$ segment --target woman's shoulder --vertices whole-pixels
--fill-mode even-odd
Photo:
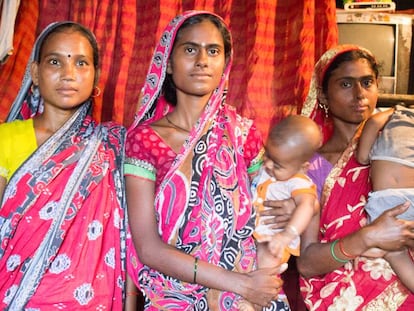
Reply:
[[[171,148],[167,145],[153,128],[148,124],[142,124],[128,132],[126,140],[126,153],[127,157],[137,155],[137,154],[150,156],[151,155],[155,155],[162,151],[164,153],[171,153],[171,157],[175,157],[175,153],[172,152]]]
[[[10,122],[0,124],[0,167],[7,169],[7,173],[11,175],[14,170],[37,148],[37,144],[32,119],[25,120],[17,120]]]
[[[236,107],[226,104],[224,110],[225,108],[225,114],[227,118],[234,122],[233,125],[243,126],[244,127],[248,127],[248,128],[254,125],[254,121],[250,118],[242,115],[238,113]]]
[[[324,167],[328,167],[332,168],[332,164],[320,153],[317,152],[317,154],[316,152],[310,161],[312,169],[320,169]]]
[[[236,107],[226,104],[224,110],[224,114],[226,117],[227,121],[232,127],[237,132],[241,133],[244,137],[251,136],[256,136],[260,137],[262,136],[255,123],[253,119],[242,115],[238,113]]]
[[[33,121],[31,118],[26,120],[13,120],[15,121],[0,124],[0,145],[4,145],[8,142],[19,141],[23,138],[29,139],[35,139],[34,132]]]
[[[125,149],[126,162],[130,167],[126,169],[125,173],[148,178],[148,173],[152,175],[151,180],[160,179],[167,171],[176,157],[176,153],[167,145],[153,128],[148,124],[143,124],[128,132]],[[132,169],[131,166],[135,167],[139,167],[139,172]],[[142,176],[143,169],[147,172]]]
[[[32,119],[29,119],[25,120],[16,120],[9,122],[7,122],[0,124],[0,132],[3,133],[12,133],[16,131],[16,130],[29,129],[33,128],[33,121]]]
[[[158,135],[154,130],[149,124],[142,124],[132,129],[128,130],[127,135],[127,142],[130,141],[141,141],[144,139],[149,139],[153,140],[157,138],[159,139]]]

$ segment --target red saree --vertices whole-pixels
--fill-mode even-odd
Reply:
[[[409,292],[400,282],[387,262],[381,258],[372,259],[358,256],[358,260],[348,262],[344,266],[322,276],[305,279],[301,277],[301,290],[309,310],[414,310],[414,294]],[[321,200],[321,211],[319,241],[324,243],[333,241],[359,229],[366,224],[366,214],[364,208],[370,190],[369,173],[369,166],[359,165],[354,156],[354,151],[357,145],[363,124],[362,124],[347,148],[333,167],[324,182]],[[340,46],[324,54],[316,66],[311,85],[311,90],[303,109],[302,113],[312,118],[321,125],[326,139],[331,133],[330,121],[325,119],[325,113],[318,105],[318,93],[321,89],[324,71],[336,56],[346,51],[358,48],[354,46]],[[312,168],[314,170],[323,170],[323,165]]]

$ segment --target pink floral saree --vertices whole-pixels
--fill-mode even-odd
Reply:
[[[254,225],[254,215],[250,198],[248,168],[255,169],[262,146],[260,135],[256,133],[252,121],[237,115],[234,108],[225,104],[225,88],[231,65],[230,59],[219,86],[213,93],[202,115],[161,181],[157,183],[156,196],[154,205],[158,218],[158,230],[161,237],[165,242],[188,254],[229,270],[244,272],[250,271],[256,266],[256,251],[252,236]],[[189,284],[161,273],[140,263],[131,240],[128,240],[128,271],[145,296],[145,310],[238,310],[237,303],[242,297],[229,292],[217,292],[196,284]],[[160,96],[167,63],[175,35],[183,22],[191,16],[203,13],[213,13],[191,11],[177,17],[168,25],[156,50],[147,77],[147,81],[141,93],[141,104],[134,123],[129,130],[126,145],[126,164],[140,165],[144,159],[136,159],[137,155],[132,150],[133,141],[139,127],[146,126],[164,115],[173,108]],[[278,308],[276,301],[270,310]],[[248,137],[253,140],[247,142]]]

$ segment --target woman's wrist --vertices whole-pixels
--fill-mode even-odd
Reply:
[[[358,247],[357,250],[357,254],[361,254],[370,249],[376,247],[375,232],[370,225],[369,225],[362,227],[355,235],[353,240],[354,240]]]
[[[340,239],[335,239],[337,240],[332,241],[330,245],[330,252],[333,259],[337,262],[343,264],[347,263],[350,259],[346,257],[343,253],[338,251],[338,244],[340,241]]]
[[[247,274],[243,273],[239,273],[234,271],[230,271],[222,268],[222,272],[220,272],[220,278],[215,278],[214,283],[216,285],[210,284],[206,287],[214,288],[222,291],[233,292],[241,296],[245,295],[245,288],[248,288],[244,285],[248,284],[249,280]]]
[[[352,260],[361,255],[366,251],[372,247],[368,245],[373,244],[373,240],[371,237],[372,231],[368,230],[364,227],[358,231],[353,234],[343,237],[336,242],[335,252],[336,250],[342,259]]]
[[[352,260],[356,258],[358,256],[347,250],[349,249],[349,245],[344,246],[346,245],[345,244],[344,240],[346,239],[339,239],[338,244],[339,249],[341,254],[347,258],[348,260]]]
[[[250,278],[248,273],[240,273],[232,271],[231,273],[233,274],[232,277],[234,277],[233,281],[229,283],[231,283],[231,288],[229,291],[233,292],[243,297],[246,297],[248,293],[246,292],[252,289],[250,282],[251,278]]]

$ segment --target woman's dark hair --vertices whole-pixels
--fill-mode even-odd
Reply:
[[[35,62],[40,62],[41,55],[43,51],[43,47],[45,43],[51,35],[55,33],[64,32],[68,30],[81,33],[89,42],[93,50],[93,60],[94,64],[93,65],[95,69],[95,77],[94,81],[96,85],[98,80],[99,70],[99,51],[97,42],[95,37],[93,33],[87,28],[80,24],[73,22],[63,22],[59,24],[54,28],[49,31],[51,32],[46,33],[44,37],[41,41],[40,45],[36,51],[34,58]]]
[[[339,55],[334,59],[325,72],[322,83],[322,89],[324,94],[326,94],[328,87],[328,83],[333,71],[337,69],[342,63],[350,61],[354,61],[360,59],[366,59],[374,73],[377,79],[379,75],[379,69],[380,67],[375,58],[370,54],[363,50],[351,50],[343,53]]]
[[[232,48],[231,43],[231,36],[229,31],[221,19],[214,15],[205,13],[193,16],[184,21],[180,27],[176,35],[171,51],[171,56],[173,49],[174,51],[175,43],[179,38],[182,30],[190,26],[195,25],[207,20],[213,23],[217,28],[222,35],[224,44],[225,59],[226,63],[230,57]],[[176,88],[172,79],[172,75],[166,73],[166,77],[163,86],[162,92],[166,100],[171,104],[175,106],[177,102],[176,93]]]

